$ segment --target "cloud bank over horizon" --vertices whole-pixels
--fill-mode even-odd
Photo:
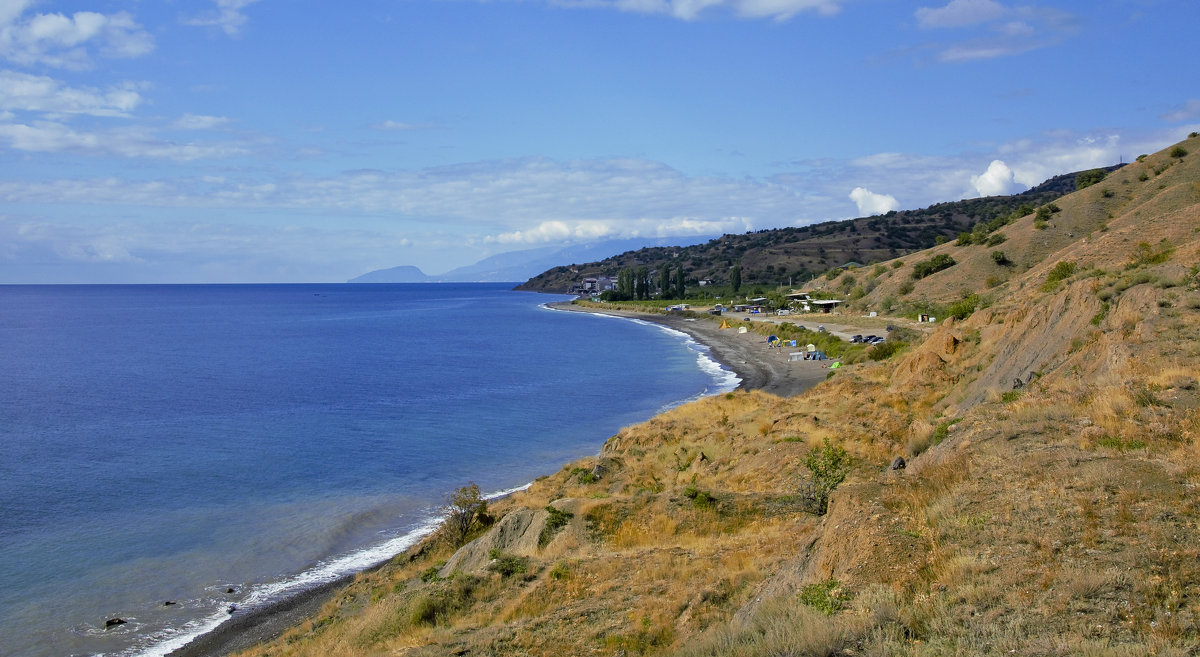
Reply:
[[[1148,86],[1135,100],[1123,101],[1083,76],[1044,82],[1026,74],[1051,52],[1133,72],[1145,65],[1139,50],[1121,59],[1085,38],[1099,20],[1060,0],[1021,5],[1003,0],[940,0],[913,7],[869,7],[847,0],[552,0],[540,3],[414,3],[337,11],[320,6],[284,16],[277,0],[209,0],[187,9],[139,3],[115,12],[99,4],[11,0],[0,10],[0,282],[97,281],[109,276],[181,281],[343,280],[370,269],[411,263],[435,274],[505,251],[597,239],[713,235],[850,218],[977,196],[1019,192],[1060,173],[1107,165],[1164,147],[1200,127],[1200,101],[1188,94],[1190,69],[1168,86]],[[1162,34],[1188,22],[1104,8],[1104,18],[1134,42],[1150,34],[1168,51],[1178,46]],[[820,60],[820,68],[765,65]],[[625,31],[619,47],[609,38],[612,28]],[[866,88],[887,100],[863,102]],[[864,44],[855,38],[866,30],[878,37]]]

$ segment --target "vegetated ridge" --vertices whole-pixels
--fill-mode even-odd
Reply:
[[[893,258],[934,245],[938,238],[951,239],[978,223],[1014,213],[1023,206],[1031,208],[1046,203],[1075,190],[1076,173],[1054,177],[1020,194],[988,197],[941,203],[917,210],[894,211],[878,216],[822,223],[799,227],[762,230],[744,234],[728,234],[698,245],[653,247],[629,251],[596,262],[556,266],[524,282],[516,289],[546,292],[565,292],[585,278],[604,276],[615,278],[622,268],[646,266],[653,271],[664,266],[683,267],[688,284],[694,287],[699,280],[707,279],[718,285],[728,284],[732,266],[740,263],[742,282],[748,285],[798,285],[816,275],[849,263],[871,263]]]
[[[839,320],[849,323],[863,310],[914,298],[950,311],[930,334],[898,329],[885,347],[848,346],[840,352],[845,364],[820,385],[794,398],[742,391],[689,403],[610,437],[599,456],[572,463],[472,519],[465,536],[448,529],[349,586],[312,620],[246,655],[1074,655],[1195,655],[1200,649],[1200,192],[1200,137],[1194,136],[1082,189],[998,229],[1006,239],[997,245],[952,242],[872,268],[840,273],[819,285],[870,287]]]

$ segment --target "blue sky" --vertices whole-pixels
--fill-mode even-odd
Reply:
[[[1175,142],[1200,127],[1200,69],[1194,41],[1200,6],[1195,0],[929,0],[386,0],[333,3],[304,0],[199,0],[192,2],[71,2],[0,0],[0,283],[342,281],[372,269],[411,263],[434,275],[503,251],[612,238],[720,234],[846,218],[982,195],[1017,192],[1059,173],[1124,161]]]

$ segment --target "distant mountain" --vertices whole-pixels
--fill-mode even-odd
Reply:
[[[684,246],[702,243],[712,239],[712,235],[656,238],[637,238],[613,240],[566,246],[553,246],[502,253],[488,257],[474,264],[458,268],[437,276],[429,276],[412,266],[402,266],[372,271],[348,281],[354,283],[470,282],[515,282],[524,281],[552,267],[565,263],[587,262],[606,258],[618,253],[654,246]]]
[[[350,283],[410,283],[431,282],[432,279],[415,266],[404,265],[390,268],[371,271],[348,281]]]

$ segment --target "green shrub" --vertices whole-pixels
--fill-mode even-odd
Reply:
[[[873,346],[868,352],[868,357],[874,361],[880,361],[885,360],[898,352],[908,345],[899,341],[887,341]]]
[[[1080,190],[1100,182],[1106,177],[1107,173],[1104,169],[1099,168],[1081,172],[1076,177],[1076,189]]]
[[[1188,151],[1184,147],[1177,145],[1169,152],[1169,156],[1175,158],[1182,158],[1188,155]]]
[[[1011,260],[1006,255],[1003,251],[996,250],[991,252],[991,257],[996,264],[1002,266],[1007,266],[1012,264]]]
[[[1107,316],[1110,310],[1110,304],[1106,301],[1102,301],[1100,310],[1091,318],[1090,323],[1095,326],[1099,326]]]
[[[897,290],[898,294],[902,296],[911,293],[914,289],[914,285],[912,281],[905,281],[901,283]]]
[[[699,489],[692,485],[688,485],[684,491],[684,497],[691,500],[694,508],[702,510],[713,509],[716,504],[715,498],[707,492]]]
[[[1077,269],[1076,263],[1068,261],[1060,261],[1056,265],[1048,274],[1046,280],[1041,287],[1042,291],[1047,292],[1053,291],[1057,286],[1058,283],[1074,275]]]
[[[802,589],[798,596],[800,602],[826,615],[832,615],[843,608],[843,594],[840,583],[832,578],[824,581],[807,585]]]
[[[1114,196],[1114,192],[1108,188],[1102,188],[1101,193],[1102,197],[1106,198],[1110,198]]]
[[[570,564],[565,561],[559,561],[549,572],[548,574],[551,579],[558,580],[565,580],[570,578],[572,573]]]
[[[976,294],[971,294],[966,297],[950,305],[947,309],[947,314],[959,320],[965,319],[973,313],[980,303],[980,297]]]
[[[592,470],[579,467],[575,467],[571,469],[570,476],[575,477],[580,484],[589,485],[595,483],[598,479]]]
[[[939,254],[927,260],[917,263],[914,267],[912,275],[913,279],[918,280],[928,276],[957,264],[955,260],[947,254]]]
[[[525,573],[528,569],[528,559],[524,557],[520,557],[503,552],[497,549],[492,549],[489,553],[490,561],[487,567],[488,570],[499,574],[504,578],[517,574]]]
[[[1169,240],[1164,239],[1158,243],[1157,248],[1153,247],[1148,242],[1143,242],[1139,243],[1130,257],[1130,267],[1164,263],[1169,260],[1175,249]]]
[[[988,237],[985,243],[986,246],[995,246],[1000,244],[1006,241],[1006,236],[1002,233],[994,233]]]
[[[549,515],[539,535],[538,545],[539,549],[546,546],[561,529],[566,526],[573,517],[572,513],[562,511],[548,504],[545,509]]]
[[[487,502],[482,498],[480,488],[473,482],[460,488],[449,496],[446,521],[444,526],[447,537],[455,547],[460,546],[465,543],[473,528],[479,525],[488,525],[491,520],[487,513]]]
[[[842,483],[849,472],[850,466],[849,458],[844,448],[835,445],[826,437],[822,447],[811,450],[806,456],[805,465],[810,472],[817,505],[817,515],[823,515],[827,512],[829,497],[833,491]]]

